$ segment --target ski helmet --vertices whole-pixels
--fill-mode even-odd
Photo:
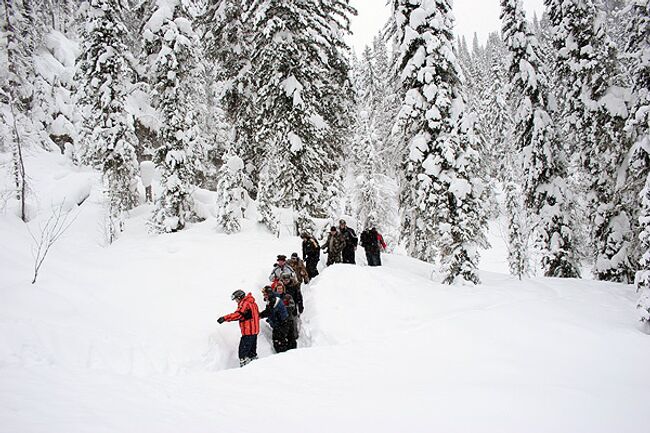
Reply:
[[[231,298],[233,300],[239,300],[244,298],[245,296],[245,292],[241,290],[236,290],[236,291],[232,293]]]

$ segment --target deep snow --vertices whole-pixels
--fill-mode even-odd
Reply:
[[[304,290],[306,306],[299,350],[273,355],[267,325],[259,341],[261,359],[239,370],[236,352],[240,331],[235,323],[217,325],[216,318],[235,309],[229,295],[238,287],[253,292],[261,305],[259,289],[265,284],[276,254],[299,251],[299,238],[276,239],[248,220],[242,233],[229,236],[216,232],[213,218],[180,233],[156,236],[147,234],[144,225],[152,207],[142,206],[133,212],[122,237],[110,247],[102,246],[102,206],[97,174],[73,167],[58,155],[36,152],[26,160],[34,192],[32,230],[47,218],[49,205],[63,201],[79,214],[72,227],[48,257],[37,285],[31,285],[30,235],[9,206],[0,223],[0,432],[138,432],[321,432],[344,431],[393,432],[641,432],[650,424],[650,339],[636,328],[634,287],[589,281],[536,278],[520,282],[506,275],[504,248],[496,222],[491,228],[493,249],[482,254],[482,286],[444,286],[432,280],[433,266],[399,255],[384,255],[384,267],[333,265]],[[200,192],[205,216],[209,216],[210,193]],[[80,207],[73,204],[90,194]]]

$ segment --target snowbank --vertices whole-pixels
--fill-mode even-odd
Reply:
[[[277,254],[300,251],[300,238],[276,238],[246,219],[242,233],[229,236],[217,233],[212,217],[179,233],[151,236],[143,227],[152,207],[143,205],[132,213],[125,233],[109,248],[101,248],[96,239],[101,214],[100,179],[66,164],[62,156],[41,153],[27,162],[42,204],[65,191],[85,190],[90,180],[90,195],[76,210],[81,216],[52,252],[36,285],[29,285],[31,274],[30,239],[23,223],[8,213],[0,218],[0,264],[0,342],[0,423],[3,431],[20,432],[260,432],[321,432],[342,431],[399,432],[630,432],[650,423],[649,338],[636,329],[634,308],[636,297],[633,287],[584,281],[539,278],[521,283],[502,273],[483,271],[484,286],[444,286],[431,281],[432,266],[406,257],[385,254],[382,268],[338,264],[325,270],[305,291],[306,304],[299,350],[273,356],[268,327],[263,323],[258,352],[261,358],[243,369],[237,368],[238,326],[232,323],[217,325],[215,318],[236,308],[229,295],[238,288],[253,292],[257,299]],[[488,257],[489,271],[504,268],[503,246],[496,246],[501,258]],[[214,201],[208,193],[198,190],[194,199]],[[290,403],[290,413],[272,409],[285,406]]]

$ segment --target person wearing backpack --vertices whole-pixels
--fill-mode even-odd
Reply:
[[[373,228],[364,230],[361,235],[361,245],[365,250],[368,263],[369,266],[381,266],[381,250],[386,250],[386,244],[381,234],[377,231],[375,227],[371,227]]]
[[[232,313],[218,318],[217,321],[220,324],[227,322],[238,321],[242,335],[240,340],[239,349],[240,368],[257,358],[257,337],[259,333],[259,319],[260,317],[258,307],[254,298],[251,293],[246,294],[241,290],[237,290],[232,294],[231,299],[237,302],[238,306],[236,311]]]
[[[288,293],[287,293],[284,285],[281,281],[276,287],[276,296],[282,299],[288,313],[288,319],[290,324],[287,338],[288,346],[288,350],[297,348],[297,340],[299,336],[298,323],[298,315],[295,302],[292,296]]]
[[[286,307],[283,302],[271,288],[270,286],[266,286],[263,290],[264,298],[267,304],[265,310],[260,313],[259,318],[266,318],[272,329],[272,338],[275,351],[279,353],[287,351],[289,347],[289,340],[288,340],[291,324],[289,320],[289,314]]]

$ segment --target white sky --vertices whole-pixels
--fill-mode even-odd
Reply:
[[[474,32],[478,34],[479,40],[484,43],[489,33],[500,29],[500,0],[453,0],[455,23],[455,35],[465,35],[471,50],[471,45]],[[390,11],[390,7],[385,5],[388,0],[351,0],[351,4],[358,10],[358,16],[352,18],[352,34],[350,41],[357,53],[361,53],[366,45],[371,43],[372,39],[387,21]],[[530,20],[535,10],[540,17],[543,10],[543,0],[523,0],[524,6],[527,12],[527,16]]]

